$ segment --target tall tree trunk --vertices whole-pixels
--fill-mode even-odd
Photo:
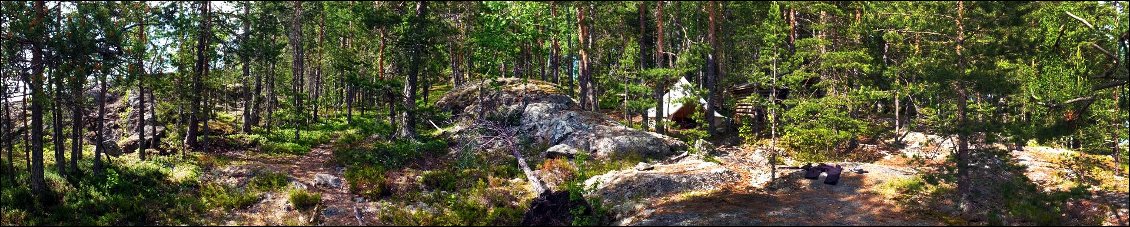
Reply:
[[[139,27],[138,34],[138,40],[143,43],[141,50],[137,51],[136,68],[138,71],[138,106],[137,110],[138,116],[137,133],[139,137],[139,148],[138,146],[139,157],[142,161],[146,159],[146,135],[144,131],[145,127],[145,107],[146,103],[145,99],[144,78],[146,73],[143,60],[146,51],[145,44],[147,44],[145,31],[145,18],[148,14],[148,7],[147,3],[141,3],[145,8],[146,13],[138,18]]]
[[[269,64],[268,70],[267,81],[267,96],[265,96],[266,100],[266,113],[265,111],[266,119],[265,126],[268,133],[271,133],[272,129],[275,108],[277,107],[276,86],[276,82],[277,80],[275,75],[277,63],[272,59]]]
[[[712,49],[706,60],[707,65],[705,83],[708,91],[707,100],[707,104],[704,115],[708,128],[708,132],[711,136],[715,135],[717,124],[714,114],[719,101],[718,84],[719,80],[717,58],[719,51],[719,47],[716,36],[716,15],[715,11],[717,7],[714,1],[707,2],[708,11],[708,18],[709,24],[708,35],[708,39]]]
[[[67,163],[65,156],[65,147],[63,129],[64,125],[63,120],[62,101],[63,77],[59,71],[55,70],[52,74],[51,80],[54,82],[53,91],[54,89],[54,95],[52,105],[52,115],[53,121],[52,125],[53,131],[52,137],[54,140],[53,146],[54,150],[57,172],[61,177],[65,177],[66,173],[65,168]]]
[[[797,10],[790,8],[787,15],[789,23],[790,29],[788,36],[789,39],[788,46],[790,54],[795,54],[795,49],[796,29],[797,25],[796,18],[796,11]]]
[[[585,10],[583,6],[579,5],[576,6],[577,14],[578,38],[578,49],[581,60],[578,72],[578,80],[580,91],[580,105],[582,109],[591,110],[591,105],[589,97],[590,95],[589,85],[587,76],[588,66],[588,56],[586,50],[588,49],[586,43],[588,41],[586,38],[587,26],[585,26]]]
[[[655,120],[655,131],[661,134],[665,134],[666,132],[663,122],[665,117],[664,110],[663,96],[666,86],[666,75],[661,75],[655,82],[655,87],[653,91],[653,97],[656,103]],[[656,3],[656,23],[657,27],[656,36],[656,67],[662,67],[663,65],[664,54],[663,47],[663,37],[664,33],[663,26],[663,2],[661,1]]]
[[[5,173],[10,182],[14,182],[14,177],[15,173],[12,158],[13,160],[13,151],[6,145],[10,143],[6,140],[11,132],[9,125],[12,123],[8,117],[8,95],[7,83],[0,82],[0,98],[4,98],[0,102],[0,114],[4,114],[0,119],[0,150],[6,149],[7,153],[7,166],[4,167]],[[3,5],[0,5],[0,30],[8,30],[2,25],[5,24],[3,17],[6,11],[3,10]],[[5,70],[0,70],[0,81],[7,81],[7,76]],[[4,53],[0,51],[0,64],[3,64],[4,60]]]
[[[588,85],[588,96],[589,110],[595,112],[599,110],[598,95],[598,88],[592,73],[593,59],[590,57],[585,57],[584,64],[585,81]],[[588,50],[593,50],[594,36],[592,32],[596,15],[595,12],[595,5],[591,3],[589,5],[589,16],[588,23],[586,23],[587,29],[584,31],[587,39],[585,45]]]
[[[150,102],[150,106],[153,108],[149,108],[150,116],[149,125],[151,125],[149,135],[152,135],[153,140],[150,146],[154,148],[158,148],[160,143],[157,136],[156,137],[157,131],[156,133],[157,127],[157,116],[155,110],[157,106],[156,98],[150,90],[149,92]],[[162,155],[166,155],[165,151],[161,148],[160,153]]]
[[[0,102],[0,120],[3,120],[0,123],[0,149],[6,149],[7,166],[5,168],[5,172],[8,177],[9,182],[15,182],[15,172],[13,158],[13,147],[10,145],[14,143],[7,138],[15,138],[9,134],[12,134],[12,120],[10,116],[8,89],[7,83],[0,82],[0,98],[4,98]],[[5,12],[2,5],[0,5],[0,29],[8,29],[1,26],[5,23],[3,19],[5,17],[1,14]],[[0,81],[5,81],[8,79],[6,70],[0,70]],[[4,60],[3,52],[0,52],[0,64],[3,64]]]
[[[958,183],[957,188],[960,195],[959,206],[962,212],[967,214],[972,211],[971,184],[971,179],[969,179],[969,171],[968,163],[970,162],[969,139],[969,134],[966,127],[968,125],[967,118],[967,99],[969,98],[962,79],[953,82],[958,97],[957,112],[958,145],[957,156]],[[957,15],[954,19],[957,29],[957,34],[955,42],[955,50],[957,61],[957,67],[959,74],[959,78],[964,78],[963,74],[966,66],[965,60],[963,54],[964,30],[963,22],[964,10],[964,1],[957,1]]]
[[[303,77],[304,71],[304,63],[302,33],[302,6],[301,1],[295,1],[293,2],[295,9],[292,19],[291,44],[293,49],[294,57],[292,63],[292,71],[293,77],[292,82],[295,99],[295,105],[294,105],[296,117],[301,118],[302,113],[301,106],[302,88],[301,81],[305,78]],[[294,140],[297,141],[300,139],[300,129],[302,124],[302,120],[294,120],[295,128]]]
[[[72,116],[71,119],[71,153],[70,166],[71,172],[76,174],[79,172],[78,161],[82,159],[82,136],[83,130],[83,114],[87,112],[83,107],[85,98],[83,95],[82,88],[85,83],[85,76],[80,73],[76,73],[75,75],[71,75],[69,83],[70,87],[71,111]],[[79,72],[83,72],[87,63],[84,59],[78,63]]]
[[[184,144],[185,143],[191,151],[199,148],[198,136],[199,130],[202,97],[198,91],[202,91],[203,87],[202,78],[205,72],[207,59],[206,50],[208,42],[210,27],[210,2],[204,1],[200,1],[200,12],[203,16],[203,20],[201,24],[201,29],[198,38],[196,60],[196,68],[192,83],[193,90],[190,94],[191,98],[189,123]]]
[[[552,45],[551,68],[553,79],[553,83],[558,84],[560,83],[559,69],[560,65],[560,48],[557,36],[554,33],[552,36]],[[557,19],[557,7],[556,2],[551,1],[550,4],[551,18]]]
[[[248,42],[251,22],[249,13],[252,4],[248,1],[244,1],[243,19],[242,20],[243,33],[241,36],[241,56],[243,79],[243,108],[243,122],[241,130],[243,134],[250,134],[254,120],[253,122],[254,103],[252,99],[253,95],[250,91],[250,87],[246,83],[250,82],[251,78],[250,73],[250,55],[249,50],[250,45]],[[255,86],[259,86],[257,82]]]
[[[637,62],[638,66],[637,72],[642,72],[647,69],[647,63],[645,43],[646,35],[646,28],[647,26],[645,22],[646,16],[646,3],[641,1],[637,5],[639,29],[638,38],[636,39],[639,50],[639,54]],[[641,113],[642,118],[641,125],[644,131],[648,130],[648,126],[649,118],[646,112]],[[644,80],[638,77],[637,80]]]
[[[316,62],[317,66],[315,69],[315,77],[313,85],[313,96],[311,100],[313,107],[313,122],[319,122],[319,108],[323,82],[322,80],[323,68],[324,66],[323,61],[325,53],[324,43],[325,31],[325,13],[324,7],[319,22],[319,32],[317,41],[318,51]]]
[[[412,140],[416,138],[415,124],[416,120],[415,111],[416,107],[415,102],[415,97],[417,78],[420,72],[421,58],[424,50],[422,45],[426,45],[422,39],[425,39],[423,32],[426,13],[427,11],[427,2],[421,1],[417,3],[415,15],[413,19],[413,28],[412,32],[415,38],[412,39],[411,54],[411,60],[403,92],[404,95],[403,100],[404,109],[403,114],[403,120],[401,130],[401,138]]]
[[[53,130],[52,137],[54,139],[53,144],[55,159],[55,165],[57,169],[57,173],[62,177],[66,177],[66,173],[65,169],[67,164],[65,154],[65,148],[63,130],[64,125],[63,120],[63,116],[61,104],[62,100],[63,78],[58,70],[54,70],[52,74],[51,79],[54,83],[53,89],[55,93],[52,102],[52,126]],[[61,18],[61,7],[57,7],[56,10],[55,18]],[[48,36],[47,40],[53,39],[49,36]]]
[[[43,50],[44,44],[41,43],[46,36],[46,12],[45,1],[38,1],[34,2],[35,14],[31,24],[33,41],[31,53],[32,53],[32,74],[28,81],[31,86],[32,95],[31,114],[31,171],[31,187],[36,196],[42,196],[46,187],[44,177],[43,142],[43,107],[47,98],[42,88],[44,79],[44,69]]]
[[[110,71],[107,67],[103,67],[99,76],[99,101],[97,125],[96,129],[95,154],[94,165],[93,169],[94,175],[100,175],[102,170],[102,162],[101,158],[105,148],[104,144],[106,143],[105,134],[105,107],[107,91],[106,90],[106,77],[109,75]]]

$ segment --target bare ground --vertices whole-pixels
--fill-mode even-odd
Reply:
[[[269,171],[286,174],[291,182],[288,189],[300,184],[310,192],[320,193],[322,197],[321,203],[309,210],[297,210],[289,203],[287,189],[264,193],[259,202],[247,208],[235,210],[223,216],[225,225],[330,225],[334,226],[349,225],[375,225],[373,204],[350,192],[343,176],[343,167],[335,165],[332,161],[333,155],[329,145],[324,144],[315,147],[305,155],[285,155],[273,156],[257,155],[248,151],[233,151],[222,154],[238,163],[226,167],[210,178],[236,184],[241,181],[246,182],[250,177],[246,173],[252,171]],[[333,188],[314,184],[314,176],[319,173],[332,175],[343,181],[342,187]]]

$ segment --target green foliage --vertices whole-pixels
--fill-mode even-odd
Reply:
[[[200,190],[202,202],[208,207],[217,207],[226,209],[245,208],[252,205],[260,200],[260,194],[251,190],[240,189],[216,183],[205,183]]]
[[[294,190],[290,190],[288,194],[288,201],[296,208],[300,210],[304,210],[308,209],[317,204],[321,202],[322,196],[320,193],[312,193],[305,190],[296,189]]]
[[[784,127],[785,135],[782,139],[783,143],[801,161],[824,161],[829,159],[840,158],[834,152],[840,151],[839,147],[850,141],[855,139],[869,129],[865,122],[848,116],[842,109],[842,100],[829,97],[815,101],[799,103],[794,107],[783,114],[784,121],[787,122]]]
[[[259,191],[271,191],[283,188],[290,182],[287,175],[283,173],[279,173],[268,170],[264,170],[259,172],[251,179],[249,183],[252,189]]]
[[[572,223],[573,226],[591,226],[604,225],[610,221],[610,213],[608,208],[604,207],[603,201],[598,197],[587,198],[583,195],[590,194],[596,190],[597,185],[593,185],[589,188],[584,187],[584,181],[593,176],[604,173],[595,171],[591,167],[586,165],[586,155],[582,153],[574,159],[574,164],[577,168],[577,172],[572,179],[568,180],[565,185],[569,195],[571,203],[578,204],[582,201],[589,206],[579,206],[571,207],[569,211],[573,218]]]
[[[357,193],[370,198],[378,198],[389,193],[384,170],[384,169],[379,166],[373,166],[363,165],[361,166],[357,166],[347,167],[344,176],[345,180],[349,183],[351,192]]]
[[[0,178],[0,184],[11,186],[0,188],[0,210],[4,210],[0,223],[16,225],[50,225],[73,224],[100,225],[125,225],[149,223],[180,224],[201,224],[198,215],[204,212],[207,207],[197,190],[200,184],[195,177],[199,172],[194,162],[177,158],[155,157],[149,161],[139,161],[131,157],[125,158],[121,157],[106,165],[103,175],[98,176],[89,174],[73,175],[63,178],[54,172],[55,168],[46,168],[45,176],[47,181],[49,192],[39,197],[47,203],[36,202],[37,198],[26,184],[17,184],[7,181],[7,177]],[[15,178],[19,182],[25,182],[29,179],[25,171],[19,171]],[[92,160],[84,159],[79,162],[81,168],[88,169],[92,166]],[[89,151],[85,155],[91,155]]]
[[[447,146],[447,142],[443,140],[428,138],[425,137],[415,141],[378,142],[370,147],[357,147],[334,151],[335,161],[348,167],[366,165],[381,166],[385,168],[397,168],[405,164],[409,161],[431,154],[437,154],[446,150]]]

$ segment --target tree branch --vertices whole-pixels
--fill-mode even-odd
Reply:
[[[920,34],[935,35],[939,36],[948,37],[947,35],[940,33],[924,31],[915,31],[903,29],[877,29],[873,31],[889,31],[903,33]]]
[[[1084,19],[1073,14],[1069,12],[1065,11],[1065,13],[1079,21],[1083,23],[1087,26],[1092,29],[1094,29],[1096,28]]]

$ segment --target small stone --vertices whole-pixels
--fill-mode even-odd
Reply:
[[[699,139],[694,143],[694,147],[699,153],[700,154],[710,154],[715,152],[715,148],[713,144],[707,141],[700,139]]]
[[[339,188],[342,186],[342,182],[340,178],[327,174],[320,173],[315,175],[314,184],[318,186],[326,186],[330,188]]]
[[[292,180],[291,185],[294,189],[303,190],[307,190],[307,186],[304,184],[298,181],[293,181]]]
[[[333,216],[339,213],[338,210],[338,209],[332,207],[328,207],[322,211],[322,214],[325,216]]]
[[[578,150],[569,145],[563,144],[558,144],[548,149],[546,155],[548,157],[559,157],[557,156],[571,157],[575,156],[578,152]]]
[[[653,166],[643,162],[639,162],[634,168],[638,171],[643,171],[653,169]]]

